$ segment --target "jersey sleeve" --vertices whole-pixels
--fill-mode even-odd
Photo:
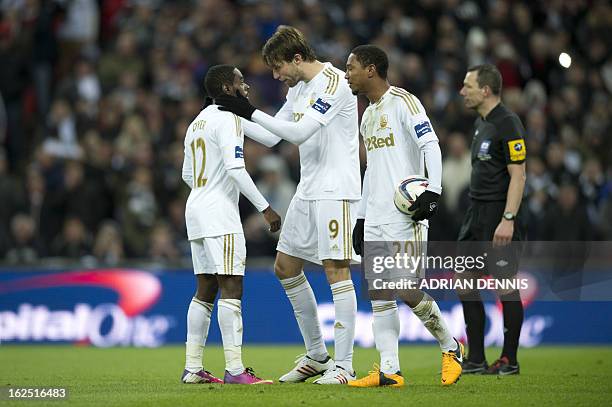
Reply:
[[[406,92],[397,95],[401,101],[397,105],[398,113],[402,124],[406,132],[411,136],[413,140],[420,148],[431,141],[438,141],[438,139],[431,122],[426,113],[424,108],[418,98]]]
[[[314,94],[311,106],[307,108],[304,115],[310,117],[323,125],[327,125],[334,117],[345,109],[357,108],[356,96],[351,93],[350,89],[343,78],[338,73],[334,72],[327,76],[328,80],[323,88]]]
[[[505,157],[506,164],[520,164],[524,162],[526,158],[526,151],[525,138],[526,132],[519,118],[515,116],[507,116],[501,120],[497,127],[498,134],[500,138]]]
[[[222,153],[222,157],[225,169],[239,168],[245,166],[243,152],[244,134],[239,117],[233,114],[226,114],[227,119],[220,121],[220,125],[217,130],[216,139]]]
[[[189,187],[193,189],[193,158],[191,148],[188,147],[188,141],[190,137],[186,136],[184,146],[184,158],[182,168],[182,179]],[[189,135],[189,128],[187,132]]]
[[[290,95],[291,89],[290,89],[288,94],[287,95],[287,99],[281,108],[274,116],[276,118],[287,121],[293,121],[293,105],[291,100],[290,99]]]

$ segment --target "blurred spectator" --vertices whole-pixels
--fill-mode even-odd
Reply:
[[[57,41],[57,37],[54,27],[56,20],[63,10],[62,5],[55,1],[44,1],[40,0],[27,2],[32,9],[30,12],[31,19],[34,20],[34,26],[32,34],[32,76],[34,83],[36,94],[38,115],[44,118],[48,113],[50,107],[52,96],[53,71],[54,65],[57,61],[58,48]]]
[[[0,256],[4,254],[8,248],[10,240],[9,236],[10,232],[9,228],[11,223],[11,219],[18,210],[22,210],[25,203],[25,197],[18,178],[9,173],[8,167],[8,163],[5,151],[0,146],[0,237]]]
[[[542,227],[541,240],[548,241],[587,241],[592,239],[592,228],[588,218],[585,204],[579,201],[579,194],[577,186],[569,182],[565,182],[559,189],[558,197],[556,205],[546,211]]]
[[[259,160],[258,169],[260,178],[256,185],[262,194],[283,219],[295,192],[296,188],[296,183],[289,178],[286,162],[281,158],[275,155],[266,155]]]
[[[153,191],[151,171],[144,167],[138,167],[133,172],[131,179],[125,187],[124,195],[120,207],[120,213],[126,245],[128,255],[132,257],[143,257],[147,254],[148,240],[158,214],[158,209],[156,199]]]
[[[591,158],[586,161],[579,178],[579,184],[581,193],[586,201],[587,212],[590,222],[594,227],[594,237],[598,240],[603,239],[605,235],[605,228],[602,217],[601,219],[603,202],[610,194],[610,184],[607,183],[600,164],[596,158]]]
[[[58,99],[52,104],[48,122],[48,130],[50,137],[45,140],[43,146],[45,152],[55,157],[66,159],[77,159],[81,157],[82,153],[80,146],[78,144],[76,123],[76,119],[70,105],[67,100]]]
[[[179,257],[179,252],[175,244],[175,239],[171,232],[171,230],[165,222],[156,224],[151,233],[151,245],[148,257],[156,261],[168,261],[177,260]]]
[[[31,216],[23,214],[16,214],[11,221],[12,242],[11,246],[6,255],[6,261],[11,264],[30,264],[34,263],[38,260],[40,251],[37,242],[35,223]]]
[[[101,98],[102,94],[101,86],[96,72],[92,62],[86,59],[80,59],[74,67],[73,74],[66,78],[59,87],[58,92],[73,103],[78,103],[82,105],[81,111],[91,117],[95,117],[97,113],[98,104]]]
[[[83,223],[77,217],[70,217],[65,220],[62,234],[53,241],[51,247],[51,251],[52,255],[62,257],[78,260],[91,254],[91,239]]]
[[[124,255],[123,240],[119,226],[113,221],[108,220],[104,222],[101,226],[96,236],[93,246],[93,253],[92,253],[99,262],[106,265],[115,265],[124,259]]]
[[[28,82],[28,49],[19,43],[19,23],[17,11],[6,10],[0,23],[0,92],[6,113],[6,149],[8,153],[10,167],[15,169],[25,155],[26,143],[26,134],[24,130],[22,98]]]
[[[62,25],[59,30],[58,35],[61,44],[59,44],[61,56],[58,68],[61,74],[68,72],[81,53],[86,52],[92,53],[95,52],[95,42],[97,38],[99,26],[99,10],[97,1],[93,0],[72,0],[67,2],[61,1],[66,6],[66,10]]]
[[[140,80],[144,73],[144,63],[137,53],[137,46],[135,37],[132,32],[126,31],[118,35],[114,52],[107,53],[102,56],[99,66],[99,74],[103,85],[105,89],[112,89],[118,84],[121,73],[126,72],[130,72],[136,76],[136,80]]]
[[[471,154],[468,148],[465,136],[460,133],[453,133],[448,137],[447,144],[447,149],[443,159],[442,172],[443,201],[447,209],[451,212],[455,212],[458,206],[460,195],[469,185],[471,173]]]

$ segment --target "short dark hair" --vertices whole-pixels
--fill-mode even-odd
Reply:
[[[480,88],[482,88],[485,86],[489,86],[491,90],[494,95],[500,95],[502,88],[502,77],[500,72],[494,64],[484,64],[478,65],[468,68],[468,72],[477,71],[477,81]]]
[[[234,79],[234,74],[235,66],[226,64],[212,66],[207,72],[204,81],[205,90],[209,97],[214,98],[218,97],[224,94],[223,89],[223,85],[227,85],[232,86]]]
[[[301,31],[293,27],[284,25],[280,25],[272,36],[266,42],[262,49],[263,60],[268,67],[273,67],[283,62],[291,62],[296,54],[300,54],[305,62],[312,62],[316,60],[316,56],[314,51],[305,38]]]
[[[387,73],[389,65],[387,54],[378,46],[369,44],[365,45],[361,45],[354,48],[351,53],[355,55],[360,64],[365,67],[370,65],[374,65],[379,76],[383,79],[387,79]]]

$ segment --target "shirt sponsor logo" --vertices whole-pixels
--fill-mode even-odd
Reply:
[[[331,106],[332,105],[326,102],[321,98],[318,98],[311,107],[320,113],[324,114],[328,111]]]
[[[492,156],[488,153],[490,148],[491,142],[491,140],[484,140],[480,145],[480,146],[477,157],[481,160],[489,160]]]
[[[430,121],[424,121],[414,126],[415,133],[416,131],[417,138],[424,136],[424,135],[433,131],[429,122]]]
[[[372,136],[365,139],[365,143],[367,151],[371,151],[376,149],[395,146],[394,136],[391,132],[388,137],[380,137]]]
[[[235,149],[235,158],[243,158],[243,150],[240,146],[236,146]]]
[[[525,159],[526,155],[526,149],[524,144],[524,140],[520,139],[512,140],[508,141],[508,145],[510,158],[511,161],[521,161]]]

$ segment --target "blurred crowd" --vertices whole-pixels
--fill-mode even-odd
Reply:
[[[226,62],[240,68],[250,86],[253,104],[273,114],[282,105],[286,91],[261,61],[260,48],[280,23],[297,26],[305,33],[321,59],[342,68],[352,47],[371,42],[383,47],[390,56],[389,81],[417,95],[425,106],[437,132],[443,153],[443,206],[431,224],[430,239],[455,240],[468,200],[473,113],[466,110],[458,93],[467,67],[484,62],[496,63],[503,75],[503,101],[521,116],[527,130],[528,176],[522,211],[530,240],[612,240],[612,156],[611,119],[612,63],[609,31],[612,8],[606,0],[503,1],[499,0],[330,1],[124,0],[0,0],[0,259],[25,265],[46,257],[91,258],[102,264],[115,264],[131,257],[170,261],[190,258],[183,215],[188,189],[181,180],[184,131],[203,105],[203,78],[209,66]],[[284,142],[271,150],[250,141],[245,142],[246,165],[264,195],[283,216],[300,177],[297,148]],[[250,256],[266,256],[275,254],[275,237],[267,233],[262,219],[246,201],[240,203]],[[367,103],[360,98],[360,113]]]

